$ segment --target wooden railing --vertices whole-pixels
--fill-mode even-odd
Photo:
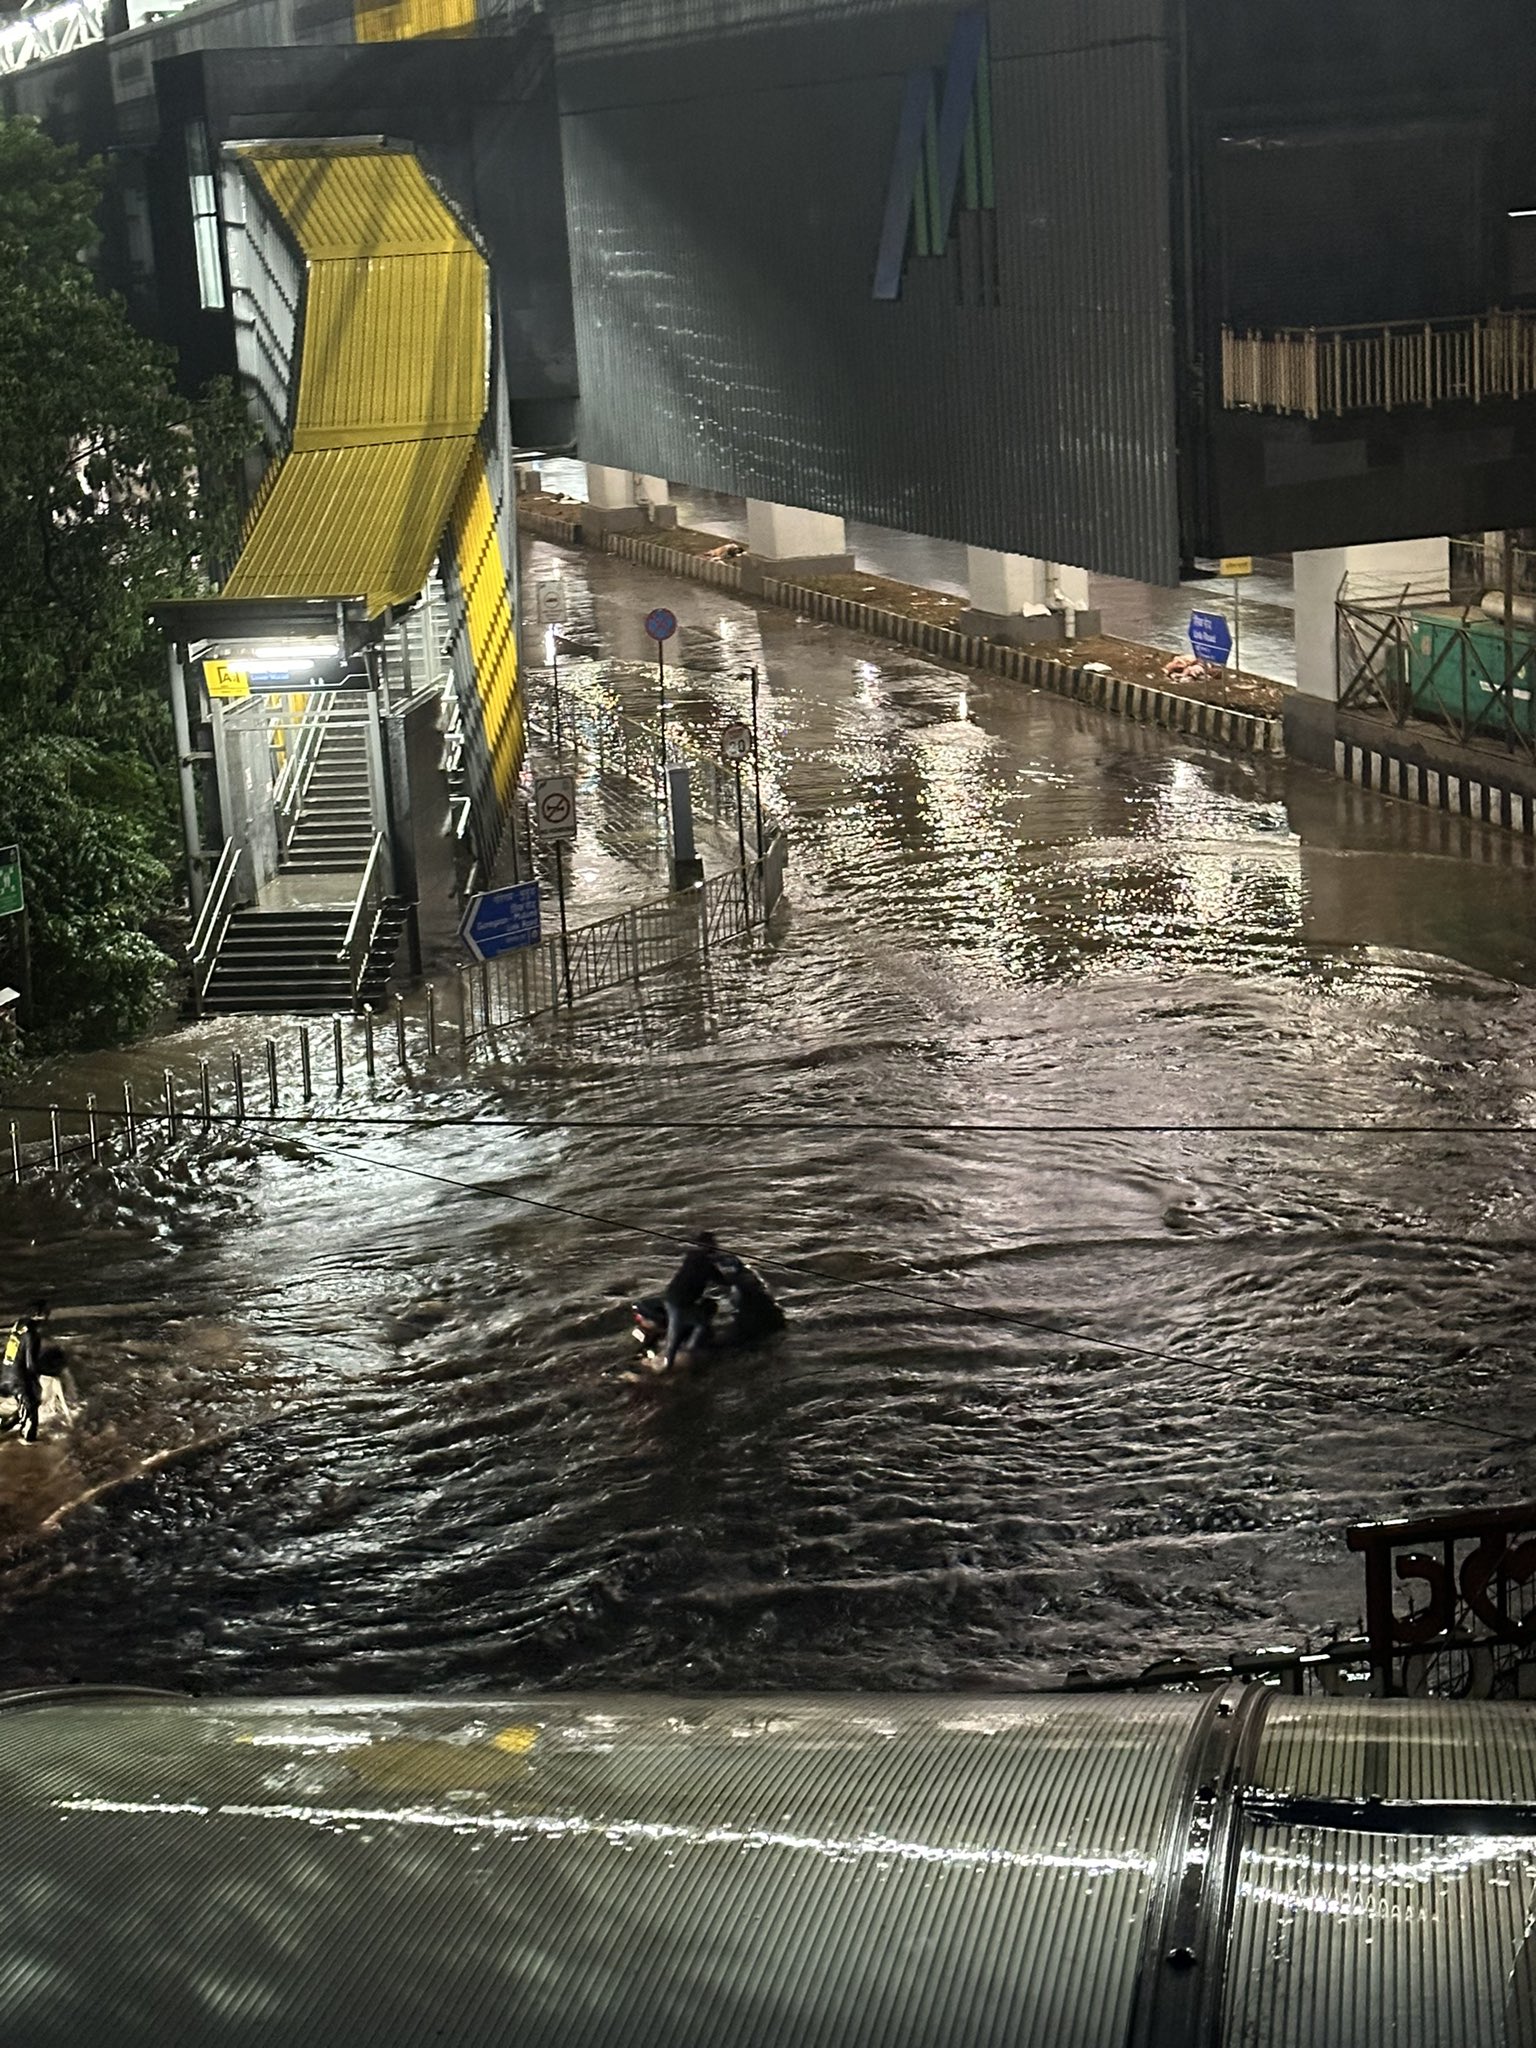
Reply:
[[[1388,411],[1453,403],[1516,399],[1536,394],[1536,312],[1495,311],[1466,319],[1323,329],[1289,329],[1270,334],[1239,333],[1225,327],[1222,334],[1222,389],[1225,408],[1297,414],[1313,420],[1361,411]]]

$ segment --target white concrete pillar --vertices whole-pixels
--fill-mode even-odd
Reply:
[[[1444,602],[1449,596],[1450,569],[1449,540],[1442,538],[1354,546],[1298,553],[1294,557],[1297,686],[1308,696],[1334,703],[1338,695],[1337,608],[1341,592],[1367,600],[1400,599],[1406,591],[1417,602]]]
[[[1086,613],[1092,609],[1090,577],[1087,569],[1065,564],[1052,564],[1054,586],[1051,602],[1062,606],[1076,613]]]
[[[636,503],[633,471],[587,463],[587,502],[594,507],[605,510],[625,510],[633,508]]]
[[[972,607],[978,612],[1002,618],[1014,616],[1042,616],[1050,610],[1050,565],[1037,558],[967,547],[967,579]]]
[[[747,500],[748,552],[769,562],[806,561],[847,557],[845,521],[839,516],[769,502]]]

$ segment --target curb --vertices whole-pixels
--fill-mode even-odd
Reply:
[[[763,601],[884,640],[911,647],[960,666],[991,673],[1132,720],[1199,737],[1236,751],[1278,756],[1284,754],[1282,718],[1240,711],[1094,670],[1053,661],[1003,643],[765,576],[762,583]],[[740,562],[688,555],[650,539],[619,533],[603,535],[600,549],[650,568],[740,593],[743,579]],[[585,545],[580,522],[530,510],[518,512],[518,525],[539,538],[570,547]]]
[[[1502,783],[1479,780],[1434,768],[1389,748],[1367,746],[1355,741],[1335,740],[1334,767],[1339,777],[1362,789],[1410,801],[1435,811],[1503,828],[1528,839],[1536,835],[1536,798]]]

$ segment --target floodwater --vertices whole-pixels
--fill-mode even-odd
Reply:
[[[74,1359],[75,1424],[31,1448],[0,1438],[0,1682],[95,1679],[226,1690],[656,1686],[849,1688],[1030,1685],[1137,1670],[1156,1656],[1318,1640],[1357,1623],[1361,1590],[1342,1532],[1353,1521],[1529,1497],[1533,1476],[1531,1140],[1487,1126],[1531,1122],[1536,1066],[1536,875],[1503,835],[1147,731],[611,561],[534,546],[526,566],[530,638],[558,623],[610,656],[569,679],[650,709],[640,619],[660,599],[680,614],[671,714],[703,730],[747,705],[746,667],[759,664],[767,804],[792,820],[791,904],[766,944],[729,950],[628,1002],[528,1031],[495,1067],[387,1083],[271,1143],[262,1132],[0,1202],[7,1291],[51,1293]],[[772,1347],[667,1393],[626,1384],[626,1297],[663,1277],[680,1237],[703,1222],[762,1265],[792,1318]],[[65,1099],[192,1052],[260,1042],[243,1019],[54,1077]]]

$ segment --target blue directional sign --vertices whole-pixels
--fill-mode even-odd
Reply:
[[[1231,626],[1222,615],[1197,610],[1191,615],[1189,635],[1192,648],[1197,658],[1224,667],[1231,656],[1233,643]]]
[[[513,950],[539,943],[541,928],[539,889],[537,882],[527,882],[479,894],[471,898],[459,929],[459,937],[477,960],[487,961]]]

